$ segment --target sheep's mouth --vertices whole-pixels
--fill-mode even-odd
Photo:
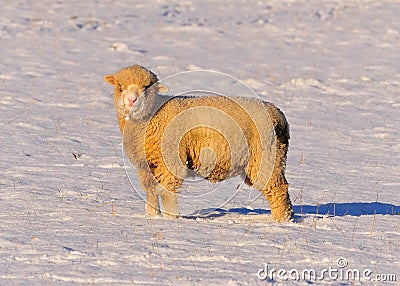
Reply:
[[[121,98],[119,106],[118,113],[127,120],[131,119],[130,118],[130,115],[133,114],[137,113],[141,111],[142,99],[140,96],[136,96],[126,97],[126,96]]]
[[[129,112],[127,113],[134,112],[139,109],[140,105],[141,105],[142,101],[141,97],[136,97],[132,98],[127,98],[125,102],[124,103],[125,109]]]

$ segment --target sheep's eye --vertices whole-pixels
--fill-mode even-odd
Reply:
[[[121,93],[125,88],[123,85],[118,84],[118,88]]]

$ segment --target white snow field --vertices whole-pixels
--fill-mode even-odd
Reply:
[[[400,277],[400,1],[186,1],[49,1],[14,1],[2,1],[0,12],[0,151],[0,285],[291,285],[325,284],[334,285],[398,285]],[[214,212],[200,218],[189,216],[175,220],[145,217],[144,203],[131,186],[124,167],[120,135],[111,96],[112,88],[103,81],[103,76],[135,63],[150,68],[162,78],[184,71],[206,69],[220,71],[244,81],[265,100],[272,102],[283,110],[291,126],[291,138],[288,156],[287,177],[296,216],[293,222],[277,223],[271,220],[268,204],[261,197],[249,204],[248,198],[257,194],[245,186],[234,199]],[[237,187],[233,179],[221,187],[220,192]],[[185,184],[185,193],[202,190]],[[213,205],[204,196],[203,203]]]

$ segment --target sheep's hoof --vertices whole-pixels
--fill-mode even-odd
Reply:
[[[157,208],[156,208],[153,206],[146,204],[146,215],[152,217],[156,216],[160,216],[161,214],[160,210]]]
[[[273,217],[276,222],[285,222],[290,221],[293,219],[294,215],[294,213],[292,209],[282,208],[283,207],[279,208],[273,209],[271,211]]]

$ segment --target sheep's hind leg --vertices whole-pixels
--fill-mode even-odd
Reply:
[[[271,180],[268,184],[267,189],[264,193],[267,200],[269,201],[271,209],[271,213],[275,221],[281,222],[288,221],[292,218],[294,214],[288,191],[288,184],[285,178],[281,178],[277,180]]]

